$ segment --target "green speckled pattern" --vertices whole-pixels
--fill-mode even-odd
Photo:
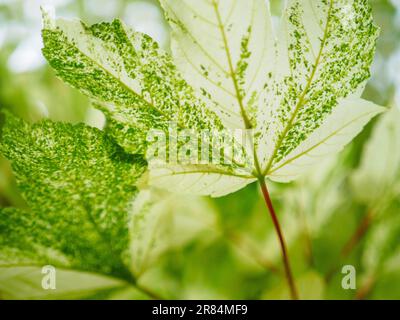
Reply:
[[[45,26],[43,30],[44,49],[43,53],[60,78],[81,91],[93,99],[96,106],[103,111],[109,120],[110,132],[121,145],[128,151],[134,153],[145,153],[145,138],[148,130],[152,128],[166,130],[170,121],[176,122],[180,128],[203,129],[222,129],[221,123],[214,113],[206,108],[205,104],[195,96],[193,90],[183,79],[179,74],[167,53],[163,52],[149,36],[132,31],[119,20],[115,20],[111,23],[101,23],[89,27],[80,21],[52,20],[45,16]]]
[[[201,195],[221,196],[238,190],[257,179],[266,177],[281,182],[292,181],[321,158],[338,152],[354,138],[370,120],[385,109],[360,98],[370,74],[370,68],[374,55],[378,29],[374,24],[368,0],[288,0],[278,28],[274,30],[268,1],[258,0],[160,0],[161,5],[171,28],[171,44],[172,58],[161,50],[148,36],[133,32],[118,20],[89,27],[78,21],[52,20],[45,15],[44,42],[44,54],[61,78],[93,98],[95,105],[105,113],[108,120],[106,129],[129,153],[144,153],[147,147],[145,137],[149,128],[166,130],[171,120],[176,121],[181,132],[187,128],[199,133],[202,129],[229,133],[227,129],[246,129],[246,139],[237,140],[234,147],[240,156],[230,164],[201,163],[149,165],[149,183],[177,192]],[[214,146],[215,151],[223,151],[225,141]],[[185,144],[181,142],[177,147],[182,149]]]
[[[138,156],[127,155],[119,146],[97,129],[81,125],[75,125],[46,121],[30,125],[7,113],[0,150],[5,157],[10,160],[21,192],[29,207],[25,210],[5,209],[0,211],[0,265],[17,263],[43,265],[47,263],[66,268],[104,273],[128,280],[130,275],[123,263],[128,257],[129,239],[128,222],[133,201],[138,191],[135,184],[146,168],[146,163]]]
[[[260,144],[267,144],[268,148],[261,152],[260,157],[265,165],[264,169],[268,172],[272,165],[280,161],[303,142],[314,131],[321,125],[334,108],[338,106],[341,100],[352,95],[360,96],[363,86],[370,75],[370,67],[373,59],[378,31],[372,20],[371,9],[367,0],[322,0],[318,1],[300,0],[290,0],[283,16],[278,34],[276,69],[267,85],[268,93],[264,107],[259,115],[260,123]]]

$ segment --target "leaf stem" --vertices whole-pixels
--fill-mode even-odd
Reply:
[[[371,224],[373,219],[373,215],[372,212],[368,212],[366,216],[362,219],[359,225],[354,233],[342,249],[341,254],[342,257],[346,257],[350,255],[350,254],[357,245],[362,239],[368,230]]]
[[[285,273],[290,289],[292,299],[298,300],[298,296],[291,270],[288,256],[284,239],[279,222],[272,204],[265,181],[265,174],[262,174],[262,169],[258,159],[256,150],[254,149],[254,153],[255,169],[254,176],[257,176],[266,202],[268,208],[274,224],[276,232],[277,232],[281,248],[285,269]],[[242,118],[246,129],[252,129],[252,124],[246,113],[245,107],[234,68],[231,53],[229,48],[228,41],[224,26],[219,11],[218,4],[215,0],[211,0],[215,12],[221,34],[223,40],[229,67],[229,74],[232,79],[241,113]]]
[[[376,281],[375,276],[370,276],[367,280],[365,284],[357,291],[355,296],[354,299],[357,300],[366,300],[373,290],[376,283]]]
[[[298,300],[299,298],[297,290],[292,273],[288,254],[284,238],[279,221],[272,203],[267,186],[266,187],[265,178],[261,177],[259,179],[260,186],[267,206],[275,228],[279,241],[281,249],[285,272],[286,277],[290,290],[291,298],[294,300]]]
[[[164,300],[161,296],[155,293],[149,289],[136,283],[135,286],[135,287],[143,293],[150,297],[151,299],[156,300]]]

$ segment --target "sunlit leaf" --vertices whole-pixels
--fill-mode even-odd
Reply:
[[[384,109],[359,98],[370,75],[369,69],[373,58],[378,31],[372,21],[371,10],[366,0],[313,2],[302,0],[291,0],[284,11],[279,29],[274,32],[268,5],[263,1],[200,1],[162,0],[162,5],[172,29],[172,45],[173,59],[161,51],[149,37],[133,32],[118,20],[89,27],[82,23],[49,19],[45,14],[44,43],[44,54],[61,78],[95,99],[95,103],[104,110],[109,120],[108,130],[130,152],[146,152],[145,135],[151,127],[166,130],[171,120],[175,120],[180,128],[195,130],[253,129],[250,148],[246,145],[248,141],[235,140],[235,150],[243,148],[239,163],[233,156],[231,165],[167,163],[155,166],[150,163],[150,184],[180,192],[203,195],[221,196],[235,191],[263,176],[282,182],[288,182],[298,177],[306,167],[318,162],[319,158],[339,151],[355,137],[369,120]]]
[[[187,80],[205,100],[210,109],[215,110],[227,127],[238,128],[244,128],[255,125],[256,120],[256,110],[265,104],[264,88],[267,78],[267,74],[272,71],[275,51],[274,35],[269,11],[263,0],[240,1],[230,1],[162,0],[161,2],[173,31],[172,36],[172,48],[175,62]]]
[[[58,76],[93,99],[95,105],[105,113],[109,121],[108,130],[127,151],[144,153],[147,130],[152,129],[167,129],[170,122],[175,121],[179,127],[197,129],[221,129],[220,121],[213,112],[205,108],[204,103],[195,96],[193,90],[180,76],[168,55],[159,48],[157,43],[148,36],[141,33],[134,32],[118,19],[110,23],[104,23],[88,26],[79,21],[52,20],[45,13],[43,35],[44,45],[43,54],[56,71]]]
[[[271,25],[269,9],[260,1],[235,1],[205,1],[200,3],[193,1],[162,0],[162,4],[172,29],[174,59],[187,80],[208,98],[207,106],[218,113],[225,126],[242,127],[255,130],[255,153],[254,166],[249,171],[255,176],[265,176],[282,183],[293,180],[325,156],[338,152],[358,134],[369,120],[384,110],[377,106],[360,98],[366,81],[370,75],[369,69],[374,55],[377,29],[373,23],[369,5],[366,0],[313,2],[300,0],[289,1],[283,14],[280,26],[275,35]],[[184,189],[188,192],[218,196],[237,189],[237,177],[230,182],[231,190],[224,182],[224,189],[216,183],[213,188],[202,188],[204,172],[190,168],[189,174],[179,180],[173,168],[168,176],[167,168],[158,172],[151,171],[151,176],[161,175],[166,182],[170,177],[174,184],[168,188],[181,193]],[[255,69],[260,70],[256,75],[254,94],[250,89]],[[258,57],[265,57],[257,69]],[[223,91],[220,87],[234,93],[233,97]],[[194,181],[199,178],[198,184],[189,185],[189,181]],[[253,34],[258,29],[264,22],[264,28]],[[237,64],[238,68],[229,68]],[[269,45],[263,47],[260,43]]]

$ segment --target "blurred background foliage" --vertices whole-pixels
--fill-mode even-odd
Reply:
[[[272,195],[284,229],[301,299],[400,299],[400,40],[400,0],[371,0],[376,21],[381,28],[376,58],[372,70],[372,77],[364,94],[365,98],[388,107],[390,111],[372,122],[361,135],[338,156],[326,160],[297,182],[286,185],[271,184]],[[280,253],[275,233],[256,184],[241,191],[219,199],[197,198],[161,194],[138,232],[145,235],[132,249],[138,252],[135,270],[142,275],[140,281],[166,298],[276,299],[289,297],[283,275]],[[54,5],[59,16],[80,18],[91,23],[120,17],[136,30],[149,34],[168,50],[169,32],[156,1],[112,0],[0,0],[0,107],[9,109],[31,122],[47,117],[58,121],[83,122],[100,128],[105,124],[102,114],[91,107],[88,99],[57,79],[41,55],[41,22],[39,6]],[[63,270],[58,275],[58,289],[53,293],[37,289],[36,282],[42,275],[34,268],[28,271],[14,268],[0,274],[0,298],[89,298],[131,299],[146,298],[133,289],[115,285],[111,279]],[[25,206],[17,190],[8,162],[0,157],[0,206]],[[357,290],[344,290],[341,285],[343,265],[354,265],[357,271]],[[283,0],[270,0],[273,13],[279,15]]]

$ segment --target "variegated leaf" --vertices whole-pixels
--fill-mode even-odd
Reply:
[[[273,165],[268,174],[268,177],[276,181],[283,182],[287,182],[295,179],[311,166],[318,163],[321,158],[340,151],[361,131],[366,123],[375,116],[384,110],[371,103],[361,99],[345,99],[340,103],[326,119],[322,125],[318,128],[302,143],[279,162]]]
[[[312,136],[316,145],[326,137],[319,138],[315,133],[320,126],[333,126],[329,117],[338,106],[348,105],[350,121],[354,112],[351,105],[343,100],[349,98],[359,97],[370,74],[370,67],[375,51],[375,44],[378,33],[377,27],[373,23],[370,7],[367,0],[322,0],[318,1],[300,0],[290,0],[283,15],[278,34],[277,56],[276,67],[267,86],[268,96],[266,106],[260,110],[258,117],[259,126],[257,129],[260,136],[259,141],[258,155],[263,167],[263,172],[268,175],[273,168],[303,143]],[[370,118],[364,118],[365,125]],[[354,135],[345,142],[352,141]]]
[[[78,271],[93,272],[125,281],[131,283],[135,281],[129,269],[129,224],[132,204],[138,193],[136,183],[146,169],[146,162],[141,156],[128,154],[109,137],[99,130],[82,124],[75,125],[52,122],[48,120],[31,125],[7,113],[0,146],[0,153],[11,162],[18,186],[27,205],[26,209],[9,208],[0,210],[0,267],[32,266],[41,267],[47,264],[63,269],[72,269]]]
[[[385,109],[359,98],[370,74],[369,69],[373,58],[378,31],[372,20],[371,10],[367,0],[323,0],[319,1],[289,0],[276,35],[272,29],[268,7],[263,1],[191,1],[163,0],[162,4],[173,31],[172,49],[176,63],[189,82],[200,91],[204,93],[209,105],[213,104],[225,125],[250,128],[255,125],[255,165],[249,172],[253,173],[253,180],[244,178],[243,185],[252,182],[256,176],[265,176],[277,181],[287,182],[296,178],[320,158],[339,151],[355,137],[369,120]],[[210,173],[206,184],[201,172],[193,167],[187,169],[159,170],[152,174],[161,176],[157,181],[175,181],[170,189],[205,194],[221,195],[241,187],[236,181],[223,188],[214,182]],[[258,67],[255,100],[245,100],[253,93],[248,90],[249,76],[261,55],[263,63]],[[244,78],[238,81],[239,75],[230,66],[241,63],[242,53],[246,51],[248,73],[243,73]],[[222,90],[215,83],[230,91],[238,89],[234,95],[222,94]],[[228,112],[222,107],[229,106]],[[246,34],[248,30],[257,32]]]
[[[239,170],[233,170],[224,166],[212,165],[168,165],[166,166],[157,166],[150,169],[150,184],[177,192],[195,195],[199,195],[217,197],[223,196],[234,192],[257,180],[249,173],[245,171],[241,173]]]
[[[252,128],[256,121],[256,110],[263,105],[263,90],[267,80],[266,75],[273,69],[274,47],[274,37],[269,9],[265,4],[265,0],[249,0],[245,1],[215,0],[200,1],[196,0],[162,0],[161,3],[172,28],[172,49],[177,66],[181,70],[188,82],[202,94],[210,107],[218,113],[225,126],[233,128]]]
[[[53,20],[45,13],[43,34],[44,46],[43,53],[60,78],[92,98],[95,105],[105,113],[108,119],[108,130],[127,151],[135,153],[144,153],[147,131],[152,128],[166,130],[172,121],[182,128],[203,129],[222,129],[221,122],[212,111],[208,110],[194,94],[193,90],[180,76],[170,58],[150,37],[141,33],[134,32],[118,19],[110,23],[104,23],[88,26],[79,21]]]
[[[148,147],[142,142],[149,127],[166,130],[170,120],[176,119],[181,130],[215,130],[223,131],[234,128],[254,130],[251,139],[235,140],[235,151],[240,150],[239,161],[232,157],[230,164],[202,163],[194,155],[192,163],[150,163],[149,182],[154,185],[183,193],[219,196],[235,191],[256,180],[265,177],[284,182],[294,179],[319,158],[339,151],[357,135],[369,120],[384,109],[360,98],[370,72],[378,30],[373,21],[370,7],[367,0],[288,0],[277,33],[273,30],[268,2],[260,0],[162,0],[161,3],[172,29],[172,60],[146,36],[130,31],[120,21],[88,27],[80,23],[73,23],[48,21],[44,32],[45,54],[62,78],[95,98],[109,118],[108,129],[129,152],[142,152]],[[215,147],[220,152],[227,146],[223,142]]]

